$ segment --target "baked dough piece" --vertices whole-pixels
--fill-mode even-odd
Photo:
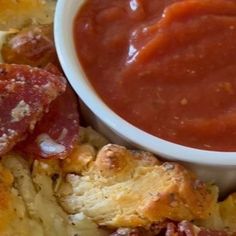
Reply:
[[[0,236],[28,236],[32,235],[32,230],[35,236],[44,236],[42,227],[40,223],[34,219],[30,219],[26,209],[25,204],[19,192],[14,185],[14,177],[8,168],[4,167],[1,162],[0,167]]]
[[[2,158],[0,166],[0,235],[3,236],[59,236],[73,236],[77,235],[84,236],[103,236],[108,235],[98,228],[97,225],[90,220],[84,215],[80,213],[72,215],[67,214],[59,205],[54,195],[54,188],[56,188],[54,181],[56,176],[60,179],[60,169],[58,165],[58,160],[50,160],[49,163],[38,160],[34,161],[31,167],[30,163],[18,155],[10,154]]]
[[[0,0],[0,30],[8,30],[11,28],[21,28],[25,26],[33,23],[34,24],[49,24],[53,22],[54,11],[56,2],[55,0]]]
[[[97,155],[96,160],[91,161],[89,168],[81,172],[80,175],[72,174],[67,174],[66,183],[62,184],[59,194],[59,199],[64,209],[70,213],[82,212],[100,225],[105,225],[111,227],[135,227],[139,226],[148,227],[151,223],[168,219],[177,221],[207,218],[216,200],[217,190],[201,182],[190,172],[180,165],[175,163],[165,163],[161,164],[152,154],[146,152],[130,151],[123,147],[114,144],[110,144],[103,147]]]
[[[216,204],[215,205],[211,213],[210,212],[210,217],[204,220],[196,221],[195,224],[199,225],[197,226],[202,226],[209,229],[216,230],[225,230],[228,232],[236,232],[236,193],[232,193],[234,194],[229,195],[225,200]]]

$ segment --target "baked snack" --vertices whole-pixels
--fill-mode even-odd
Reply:
[[[180,235],[195,236],[200,235],[226,235],[236,231],[236,221],[234,216],[236,211],[236,200],[235,193],[222,202],[217,203],[218,192],[217,187],[200,181],[193,173],[177,163],[163,163],[150,153],[142,151],[134,151],[118,145],[108,143],[106,139],[90,128],[80,128],[80,137],[77,141],[78,116],[73,116],[77,122],[75,128],[62,114],[68,114],[66,107],[73,103],[76,108],[72,110],[77,112],[76,99],[68,100],[64,105],[64,96],[51,104],[47,114],[37,125],[34,131],[22,145],[1,158],[0,163],[0,236],[55,236],[105,236],[109,235],[124,236],[155,236],[161,233],[167,236]],[[0,29],[4,30],[10,27],[18,28],[27,27],[22,30],[5,32],[4,41],[3,59],[9,63],[28,64],[32,66],[43,67],[52,62],[58,66],[52,35],[52,22],[55,0],[21,0],[17,1],[9,0],[1,4],[0,15]],[[33,135],[48,134],[44,143],[51,153],[57,146],[66,143],[65,147],[70,146],[69,151],[64,156],[56,155],[34,155]],[[50,25],[38,25],[37,23],[46,23]],[[68,134],[73,142],[68,142]],[[9,10],[4,12],[4,7]],[[66,132],[73,128],[72,132]]]
[[[216,201],[217,195],[217,191],[213,186],[208,186],[204,183],[200,181],[189,171],[180,165],[175,163],[160,163],[151,153],[140,151],[130,151],[124,147],[112,144],[108,144],[99,151],[96,158],[91,154],[90,164],[86,163],[86,167],[76,174],[72,173],[67,175],[65,185],[70,185],[72,191],[68,192],[68,188],[61,186],[60,195],[59,199],[64,209],[70,213],[83,212],[94,221],[99,224],[115,228],[120,227],[149,227],[150,224],[168,219],[176,221],[186,220],[201,219],[207,218]],[[66,192],[62,188],[66,188]]]
[[[82,128],[79,142],[73,152],[67,159],[61,160],[37,160],[25,159],[14,153],[2,157],[0,168],[0,191],[1,195],[0,208],[0,235],[9,236],[17,235],[22,236],[30,236],[33,229],[36,236],[52,236],[56,235],[67,236],[73,236],[77,233],[81,236],[133,235],[142,236],[155,236],[164,231],[164,235],[169,236],[171,231],[180,236],[185,232],[191,232],[190,236],[198,236],[199,231],[206,232],[210,235],[226,235],[235,231],[235,218],[236,206],[234,194],[224,201],[216,203],[217,193],[216,187],[201,182],[195,178],[193,174],[177,163],[161,163],[151,153],[140,151],[130,151],[123,147],[112,144],[99,147],[107,142],[104,138],[89,128]],[[153,194],[157,189],[160,193],[157,202],[153,201]],[[198,184],[198,188],[191,188],[193,182]],[[175,194],[177,201],[173,201],[173,196],[170,192]],[[171,219],[175,219],[179,222],[174,223]],[[174,183],[177,177],[178,186]],[[106,227],[103,231],[100,226]],[[111,157],[116,157],[115,162]],[[196,205],[202,202],[202,206]],[[142,213],[145,217],[139,217]],[[106,230],[112,227],[112,231]],[[195,222],[190,223],[187,219]],[[187,202],[188,206],[182,204]],[[157,176],[160,178],[154,181]],[[172,178],[171,182],[167,181]]]
[[[54,12],[56,1],[57,0],[6,0],[0,0],[0,30],[7,30],[10,28],[21,28],[29,24],[48,24],[52,22],[53,20]]]
[[[209,229],[225,231],[230,232],[236,232],[236,213],[235,215],[236,209],[236,193],[234,193],[230,195],[223,201],[217,203],[214,207],[208,218],[204,220],[201,220],[195,221],[195,224],[202,226]]]
[[[55,196],[55,176],[53,176],[56,172],[58,170],[56,162],[52,162],[52,167],[51,169],[47,163],[36,161],[32,163],[23,159],[21,156],[12,153],[3,157],[0,168],[0,178],[1,176],[0,189],[1,196],[0,205],[0,236],[31,236],[33,231],[33,236],[73,236],[77,235],[84,236],[92,236],[96,235],[101,236],[107,235],[101,230],[99,230],[97,225],[87,218],[82,213],[76,214],[68,214],[59,205]]]

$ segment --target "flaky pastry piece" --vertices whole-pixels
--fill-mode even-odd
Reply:
[[[147,152],[137,151],[129,151],[124,147],[112,144],[108,144],[99,151],[95,159],[90,162],[89,167],[84,169],[78,174],[72,173],[67,175],[65,184],[64,182],[59,191],[59,200],[65,210],[72,214],[82,212],[98,224],[116,228],[121,227],[147,227],[154,222],[163,221],[167,219],[177,221],[199,219],[207,218],[209,213],[216,201],[217,190],[203,183],[196,178],[195,175],[180,165],[175,163],[161,163],[151,154]]]
[[[27,213],[25,206],[24,201],[20,195],[19,191],[15,188],[14,183],[14,177],[9,169],[5,167],[1,162],[0,165],[0,236],[31,236],[33,231],[35,236],[43,236],[43,230],[40,224],[37,220],[31,219]]]
[[[3,236],[59,236],[105,236],[108,235],[96,227],[98,226],[81,213],[70,215],[63,210],[58,203],[54,193],[56,186],[56,180],[60,175],[59,160],[52,160],[46,161],[36,160],[31,164],[20,156],[13,153],[11,153],[1,158],[0,169],[0,235]]]
[[[54,12],[56,1],[54,0],[0,0],[0,30],[7,30],[11,28],[21,28],[26,25],[32,24],[49,24],[53,22]]]
[[[194,223],[198,225],[209,229],[218,230],[224,230],[228,232],[234,232],[236,236],[236,193],[232,193],[224,200],[215,204],[215,205],[212,210],[209,217],[207,219],[201,220],[194,222]]]

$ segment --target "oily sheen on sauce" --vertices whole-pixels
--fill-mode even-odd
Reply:
[[[88,78],[99,95],[112,110],[129,122],[141,129],[156,136],[179,144],[202,149],[225,151],[236,151],[236,0],[230,0],[133,0],[87,0],[75,19],[74,26],[74,36],[78,56]]]

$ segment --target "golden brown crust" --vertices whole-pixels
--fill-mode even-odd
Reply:
[[[80,145],[76,146],[70,156],[70,158],[66,158],[62,163],[62,168],[65,173],[76,173],[80,174],[83,171],[87,169],[91,161],[92,162],[95,158],[95,150],[92,145],[86,144],[82,144],[84,145]]]
[[[99,171],[102,176],[110,178],[114,178],[120,176],[126,177],[127,175],[129,176],[134,170],[136,166],[149,167],[161,164],[156,157],[152,154],[148,152],[142,151],[131,151],[122,146],[114,144],[108,144],[103,147],[98,153],[94,165],[94,171]]]
[[[115,145],[107,145],[101,149],[97,156],[95,163],[95,169],[100,171],[101,175],[109,177],[111,177],[115,174],[117,174],[125,170],[129,164],[130,157],[130,153],[125,148],[114,144]]]
[[[60,192],[60,200],[64,208],[69,212],[83,212],[100,225],[107,225],[111,227],[134,227],[141,226],[148,227],[151,223],[168,219],[179,221],[206,218],[216,200],[216,193],[209,187],[205,184],[201,182],[190,172],[180,165],[175,163],[165,163],[161,164],[152,154],[146,152],[130,151],[119,145],[110,144],[103,147],[99,152],[95,161],[92,161],[88,170],[82,171],[79,176],[71,174],[67,175],[67,185],[70,184],[72,189],[70,193],[66,193]]]

